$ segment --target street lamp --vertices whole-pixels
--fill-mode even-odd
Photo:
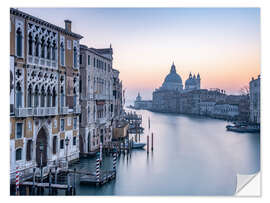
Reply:
[[[39,146],[40,152],[40,156],[41,154],[40,159],[40,164],[41,178],[41,184],[43,181],[43,165],[42,156],[44,148],[43,144],[41,141]]]
[[[68,167],[68,152],[69,138],[67,137],[65,138],[66,150],[66,155],[67,169]]]

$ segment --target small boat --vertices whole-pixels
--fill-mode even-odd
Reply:
[[[143,143],[138,143],[134,141],[133,141],[132,145],[132,149],[138,149],[142,148],[147,144]]]
[[[256,133],[260,132],[260,126],[258,125],[227,125],[226,127],[228,131],[241,132]]]
[[[147,143],[140,143],[133,141],[132,145],[132,149],[139,149],[143,148],[146,144]],[[126,147],[128,147],[128,143],[126,143]]]

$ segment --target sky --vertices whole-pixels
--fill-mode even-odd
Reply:
[[[223,89],[230,94],[239,94],[241,88],[248,85],[252,77],[256,78],[260,73],[260,8],[255,8],[18,8],[23,11],[64,28],[64,19],[72,20],[72,31],[85,37],[79,43],[96,48],[108,48],[112,43],[114,61],[112,66],[120,71],[120,78],[123,82],[127,101],[133,101],[139,91],[144,99],[152,99],[152,92],[161,86],[174,61],[177,72],[181,77],[184,84],[190,72],[194,74],[200,73],[201,79],[201,88],[218,88]]]

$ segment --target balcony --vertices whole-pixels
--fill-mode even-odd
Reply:
[[[94,100],[108,100],[109,98],[109,96],[104,94],[94,94]]]
[[[102,117],[104,118],[98,118],[96,119],[96,123],[102,125],[102,124],[106,124],[107,120],[106,117]]]
[[[36,116],[40,117],[45,116],[51,116],[59,114],[56,107],[30,107],[28,108],[16,108],[15,111],[15,116],[17,117],[21,117]]]
[[[60,107],[60,111],[59,114],[63,115],[68,114],[68,107]]]
[[[73,113],[80,114],[81,112],[81,106],[79,105],[77,105],[73,107]]]

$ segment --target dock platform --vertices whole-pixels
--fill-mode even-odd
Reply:
[[[80,179],[80,184],[96,185],[97,186],[102,185],[114,179],[115,179],[116,176],[115,171],[105,171],[107,172],[102,172],[100,176],[99,180],[97,180],[96,175],[89,175],[91,174],[81,176]]]

